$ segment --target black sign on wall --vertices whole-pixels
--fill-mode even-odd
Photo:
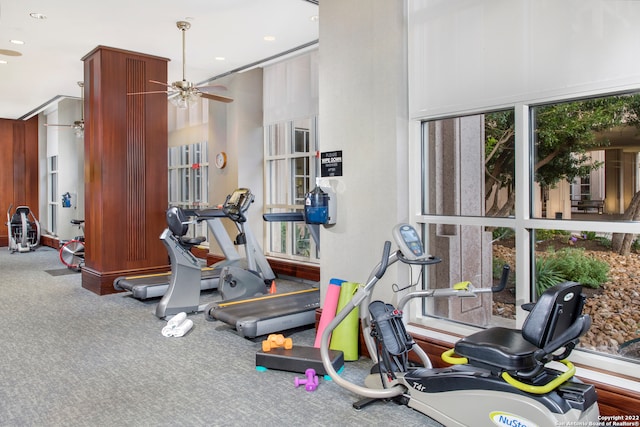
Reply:
[[[326,152],[321,153],[320,159],[321,161],[321,177],[327,177],[342,176],[343,172],[342,165],[342,150],[338,151]]]

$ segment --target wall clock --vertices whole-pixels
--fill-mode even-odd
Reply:
[[[224,168],[226,165],[227,160],[227,156],[225,152],[219,152],[215,157],[215,166],[220,169]]]

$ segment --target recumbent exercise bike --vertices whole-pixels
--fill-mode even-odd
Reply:
[[[386,242],[382,259],[365,285],[359,289],[348,304],[336,316],[322,333],[321,354],[324,368],[335,383],[370,400],[394,400],[417,410],[448,427],[459,426],[517,426],[598,425],[599,412],[595,388],[574,378],[575,367],[566,359],[590,326],[590,316],[582,314],[585,297],[581,293],[581,285],[571,282],[558,284],[545,291],[535,305],[529,306],[530,312],[521,330],[493,327],[463,338],[450,350],[443,354],[443,360],[452,365],[445,368],[432,368],[429,358],[406,331],[402,318],[402,308],[412,298],[456,296],[461,297],[475,297],[479,293],[497,291],[501,288],[476,288],[469,282],[462,282],[449,289],[436,289],[411,292],[401,299],[397,309],[380,301],[370,302],[372,290],[390,265],[397,262],[425,265],[436,263],[438,259],[425,254],[418,233],[409,224],[399,224],[392,233],[400,249],[390,254],[390,242]],[[376,365],[361,387],[339,376],[329,361],[329,336],[339,323],[359,305],[364,338]],[[424,367],[415,368],[409,365],[408,352],[413,351]],[[549,362],[560,362],[565,365],[562,371],[549,366]],[[503,288],[509,270],[505,270],[501,283]],[[353,407],[363,406],[361,401]]]

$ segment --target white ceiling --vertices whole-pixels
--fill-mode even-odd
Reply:
[[[0,65],[0,118],[13,119],[26,118],[58,96],[80,97],[80,90],[76,82],[84,80],[82,57],[100,45],[169,58],[168,71],[169,82],[182,79],[182,35],[175,22],[186,19],[192,26],[186,33],[186,79],[195,83],[200,83],[217,76],[239,69],[298,47],[313,44],[318,38],[317,1],[311,0],[27,0],[0,0],[0,60],[8,62]],[[46,19],[40,20],[29,17],[34,12],[46,15]],[[6,56],[7,50],[20,52],[21,56]],[[12,39],[24,40],[24,45],[11,44]],[[265,36],[274,36],[274,41],[264,41]]]

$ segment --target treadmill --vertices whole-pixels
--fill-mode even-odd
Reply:
[[[204,311],[206,319],[210,321],[219,320],[235,327],[239,335],[248,338],[252,338],[286,330],[315,324],[316,310],[320,305],[320,296],[319,287],[286,293],[266,295],[247,299],[224,302],[215,302],[206,306]]]
[[[217,289],[222,268],[229,265],[234,265],[244,269],[256,270],[260,272],[266,280],[275,280],[275,275],[267,261],[258,242],[248,226],[244,225],[244,234],[241,243],[245,244],[245,252],[250,254],[251,265],[237,251],[233,242],[226,231],[220,219],[229,217],[221,208],[208,208],[199,210],[187,210],[189,214],[195,216],[197,222],[206,221],[209,228],[226,258],[210,267],[203,267],[201,271],[201,290]],[[164,296],[169,287],[171,272],[129,276],[122,276],[115,279],[113,285],[116,290],[129,291],[134,298],[142,300]],[[247,211],[250,203],[242,206],[242,213]]]
[[[273,294],[240,300],[210,303],[204,308],[205,318],[210,321],[220,320],[235,328],[238,334],[246,338],[252,338],[286,330],[315,324],[316,309],[320,307],[320,292],[319,288],[308,289],[280,294]],[[305,221],[303,213],[298,212],[289,212],[285,213],[273,213],[263,214],[263,219],[268,222],[277,221],[300,222]],[[312,236],[318,245],[319,239],[317,224],[306,224],[312,231]]]
[[[162,297],[168,289],[171,272],[161,273],[143,275],[127,276],[122,276],[115,279],[113,285],[116,290],[130,291],[132,297],[141,300]],[[201,271],[201,291],[206,290],[217,289],[219,280],[220,269],[209,267],[204,267]]]

